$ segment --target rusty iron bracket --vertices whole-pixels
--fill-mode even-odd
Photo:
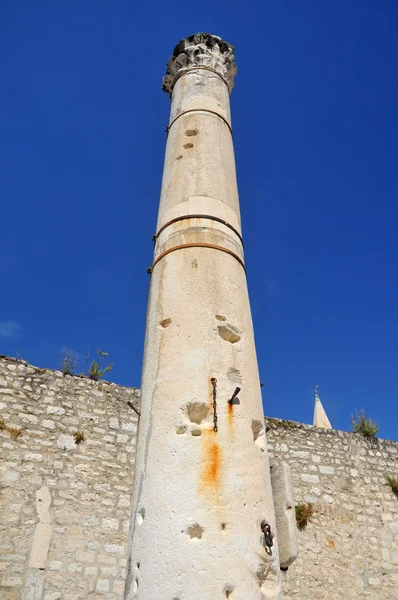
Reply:
[[[218,425],[217,404],[217,379],[215,378],[211,378],[211,383],[213,387],[212,397],[213,401],[213,428],[214,432],[218,432]]]
[[[229,400],[228,401],[229,404],[231,405],[235,404],[239,404],[240,402],[237,396],[241,390],[241,388],[237,386],[233,394]]]
[[[263,544],[267,554],[272,555],[272,551],[271,549],[273,545],[273,535],[271,529],[271,527],[264,519],[261,524],[261,530],[263,534]]]
[[[127,405],[128,404],[130,408],[132,408],[135,413],[139,416],[141,416],[141,413],[136,409],[134,405],[131,401],[127,401]]]

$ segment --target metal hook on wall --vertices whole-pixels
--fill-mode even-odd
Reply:
[[[241,390],[241,388],[237,387],[236,388],[230,399],[228,401],[229,404],[240,404],[240,402],[237,396]]]

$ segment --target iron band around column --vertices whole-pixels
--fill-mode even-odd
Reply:
[[[226,124],[230,131],[232,137],[233,135],[231,126],[225,117],[216,111],[210,109],[198,108],[194,108],[192,109],[188,109],[178,114],[165,129],[165,130],[167,134],[170,130],[173,124],[182,116],[189,113],[196,112],[203,112],[212,114],[218,117]]]
[[[159,229],[157,233],[153,235],[152,240],[155,242],[161,233],[163,231],[169,226],[174,223],[181,221],[195,218],[213,220],[222,224],[226,226],[232,230],[237,236],[240,240],[243,247],[244,245],[243,240],[241,235],[238,230],[226,221],[218,217],[204,214],[192,214],[190,215],[185,215],[177,217],[167,222]]]
[[[154,261],[151,267],[149,267],[147,271],[149,275],[152,273],[154,268],[159,261],[167,255],[173,252],[181,249],[197,247],[204,248],[208,248],[217,250],[221,251],[230,255],[238,261],[241,265],[246,273],[245,265],[243,261],[240,257],[230,250],[223,247],[205,243],[187,243],[189,244],[184,244],[173,247],[166,250],[157,257]]]

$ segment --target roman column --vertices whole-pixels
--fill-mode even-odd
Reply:
[[[167,68],[162,88],[171,96],[171,112],[167,132],[166,154],[151,276],[142,383],[142,398],[126,600],[281,600],[280,571],[258,369],[244,260],[229,101],[236,71],[233,47],[216,36],[200,32],[183,40],[176,46]]]

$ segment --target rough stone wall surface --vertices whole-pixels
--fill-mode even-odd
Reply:
[[[265,419],[269,429],[267,435],[271,465],[283,461],[290,465],[293,481],[295,503],[312,503],[314,512],[305,529],[299,533],[299,557],[284,575],[284,600],[354,600],[368,598],[379,600],[398,600],[398,499],[386,483],[385,474],[398,478],[398,443],[384,440],[368,441],[358,434],[323,429],[272,419]]]
[[[110,600],[123,599],[131,499],[138,417],[127,401],[139,406],[139,390],[123,388],[110,383],[63,375],[59,372],[36,368],[12,359],[0,358],[0,599],[5,600],[78,600],[88,598]],[[85,440],[76,445],[75,432],[83,432]]]
[[[126,402],[139,406],[139,390],[125,388],[105,382],[96,382],[30,366],[20,361],[0,357],[0,600],[80,600],[88,598],[108,600],[123,599],[138,417]],[[305,530],[299,533],[299,557],[284,575],[284,600],[354,600],[366,598],[377,600],[398,600],[398,500],[386,483],[384,474],[398,477],[398,443],[384,440],[367,441],[357,434],[322,429],[266,418],[268,426],[268,445],[271,464],[287,462],[291,469],[296,503],[312,503],[314,512]],[[85,439],[77,445],[74,438],[75,432],[83,432]]]

